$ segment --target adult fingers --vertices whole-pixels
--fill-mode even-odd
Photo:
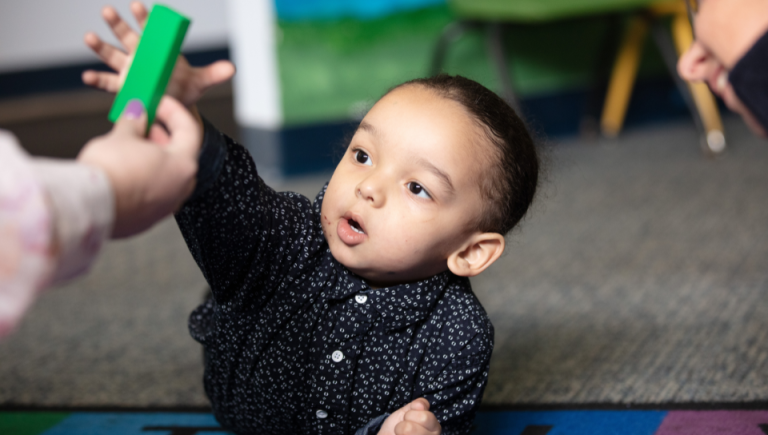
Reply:
[[[116,136],[125,138],[134,137],[143,139],[146,130],[147,116],[146,111],[141,101],[137,99],[133,99],[127,104],[118,120],[113,128],[113,132]]]
[[[694,40],[692,44],[680,57],[677,64],[678,73],[684,80],[696,82],[706,80],[707,76],[711,69],[710,65],[713,64],[714,58],[698,41]]]
[[[92,70],[87,70],[83,72],[82,77],[83,82],[87,85],[113,93],[117,93],[120,89],[121,83],[120,76],[114,73],[96,71]]]
[[[159,123],[154,123],[151,127],[148,135],[148,139],[152,142],[162,146],[166,146],[170,143],[171,139],[167,131]]]
[[[133,1],[135,2],[131,2],[130,6],[131,12],[142,30],[145,27],[148,16],[148,12],[146,8],[143,3],[138,1]]]
[[[88,32],[84,37],[84,41],[86,44],[103,62],[116,71],[120,71],[126,64],[128,57],[126,53],[112,45],[103,41],[98,35],[92,32]]]
[[[164,123],[170,135],[170,143],[167,149],[172,152],[176,152],[187,155],[196,160],[202,141],[202,134],[201,127],[193,114],[183,106],[180,102],[173,98],[165,95],[161,100],[156,113],[156,118]]]
[[[120,16],[114,8],[110,6],[105,6],[102,11],[102,15],[114,34],[124,47],[130,52],[134,52],[138,44],[139,36]]]

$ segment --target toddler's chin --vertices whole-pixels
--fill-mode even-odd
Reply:
[[[329,247],[331,254],[336,261],[357,275],[363,277],[365,271],[359,267],[358,261],[361,259],[352,252],[350,252],[348,247],[338,240],[333,243],[326,237],[326,239],[329,243]]]

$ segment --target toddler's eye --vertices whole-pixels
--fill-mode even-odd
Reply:
[[[415,182],[409,182],[407,185],[409,191],[417,196],[428,199],[431,199],[431,197],[427,191],[419,184]]]
[[[355,150],[354,153],[354,157],[357,162],[366,165],[372,165],[372,161],[367,153],[361,150]]]

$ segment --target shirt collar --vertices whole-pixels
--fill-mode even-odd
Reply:
[[[365,294],[374,308],[381,316],[386,329],[390,330],[399,329],[424,320],[432,310],[434,305],[447,287],[452,274],[447,271],[419,281],[376,289],[371,289],[364,279],[354,274],[333,258],[329,251],[327,255],[334,264],[334,268],[338,276],[335,286],[325,291],[328,299],[338,300],[348,298],[361,293]]]
[[[372,290],[370,294],[374,308],[380,313],[388,330],[399,329],[424,320],[431,312],[436,302],[447,287],[451,273],[446,271],[420,281]]]

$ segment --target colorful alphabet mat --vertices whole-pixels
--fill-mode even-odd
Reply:
[[[768,407],[749,406],[745,409],[713,409],[710,404],[707,409],[641,410],[630,409],[528,410],[485,411],[478,414],[473,434],[488,435],[768,435]],[[0,410],[0,435],[222,435],[230,433],[221,429],[211,414],[206,412],[114,411],[73,411],[69,412]]]

